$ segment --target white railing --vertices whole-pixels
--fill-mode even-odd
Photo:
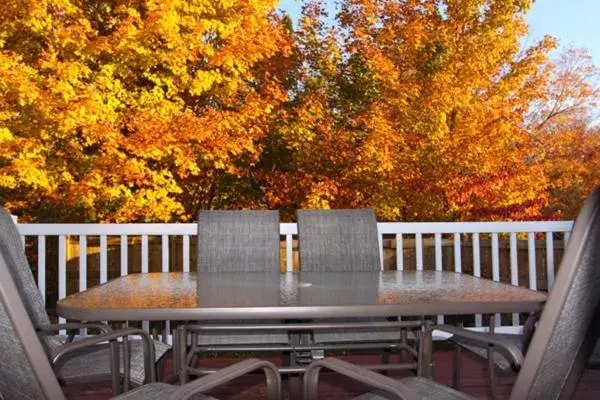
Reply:
[[[453,269],[457,272],[463,272],[463,258],[461,253],[466,239],[471,240],[473,276],[481,276],[482,267],[480,238],[483,234],[491,243],[491,266],[487,262],[484,267],[491,268],[491,279],[499,281],[501,276],[500,249],[500,238],[508,237],[510,252],[510,284],[519,285],[519,271],[525,268],[528,276],[528,287],[537,291],[536,237],[543,237],[545,242],[545,260],[548,289],[554,281],[556,263],[554,258],[555,236],[559,236],[566,245],[572,225],[572,221],[538,222],[469,222],[447,223],[443,222],[421,223],[378,223],[381,259],[384,259],[384,244],[389,244],[391,238],[395,245],[395,264],[398,269],[443,269],[443,245],[450,239],[453,244]],[[42,295],[46,299],[47,271],[47,236],[58,237],[58,300],[67,296],[67,237],[79,237],[78,278],[78,291],[87,289],[88,273],[87,258],[89,237],[99,238],[99,284],[108,280],[108,237],[120,238],[120,275],[129,274],[128,252],[129,238],[140,237],[141,273],[148,272],[150,263],[149,248],[149,237],[161,237],[161,270],[166,272],[170,270],[169,241],[171,237],[181,237],[182,271],[190,271],[190,241],[197,231],[197,225],[193,223],[180,224],[17,224],[23,240],[37,245],[37,282]],[[280,233],[285,239],[285,269],[290,272],[294,269],[293,244],[298,231],[295,223],[282,223]],[[518,265],[518,237],[527,241],[528,265]],[[414,241],[415,265],[405,265],[405,244]],[[425,241],[433,244],[435,255],[433,265],[425,265],[424,256]],[[520,326],[519,314],[513,314],[511,326]],[[476,315],[475,326],[482,327],[482,316]],[[443,322],[444,316],[438,316],[438,322]],[[500,326],[500,315],[496,323]]]

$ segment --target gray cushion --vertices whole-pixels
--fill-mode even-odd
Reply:
[[[453,389],[449,387],[424,378],[414,377],[403,379],[401,382],[418,393],[421,400],[475,400],[474,398]],[[354,398],[353,400],[393,400],[397,399],[397,396],[392,395],[382,390],[375,390]]]
[[[181,387],[162,383],[152,383],[132,390],[113,398],[116,400],[166,400],[177,391]],[[219,400],[213,397],[201,394],[193,397],[192,399],[199,400]]]
[[[486,359],[487,359],[487,346],[475,341],[460,337],[453,336],[449,340]],[[503,349],[496,346],[494,354],[494,364],[503,371],[508,371],[512,370],[513,364],[510,357],[504,353]],[[519,334],[503,334],[495,333],[494,336],[499,339],[503,340],[505,342],[516,346],[522,350],[523,336]]]
[[[420,377],[410,377],[402,380],[402,383],[414,390],[421,395],[423,399],[440,400],[474,400],[474,398],[463,393],[457,391],[449,387],[428,379]]]
[[[65,382],[74,382],[96,378],[100,379],[110,376],[110,361],[109,344],[102,344],[89,348],[85,348],[80,351],[67,354],[64,358],[61,358],[55,368],[58,378]],[[139,340],[130,340],[131,370],[130,369],[131,382],[137,385],[142,385],[144,382],[144,356],[142,342]],[[160,359],[170,350],[171,346],[154,340],[155,348],[156,360]],[[123,370],[123,362],[121,356],[120,361],[121,373]]]

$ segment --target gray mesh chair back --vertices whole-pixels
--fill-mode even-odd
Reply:
[[[381,267],[376,218],[372,209],[358,209],[356,210],[298,210],[296,214],[298,226],[300,270],[305,271],[379,271]]]
[[[0,252],[4,255],[8,269],[13,279],[30,318],[35,327],[45,326],[50,324],[50,320],[46,311],[44,301],[39,290],[36,285],[28,262],[25,256],[24,250],[20,235],[14,222],[10,214],[0,207]],[[43,343],[50,355],[54,350],[62,345],[57,338],[53,336],[43,335]]]
[[[64,399],[63,394],[29,317],[25,305],[22,301],[10,271],[5,261],[4,255],[0,253],[0,355],[0,397],[7,399],[35,400],[46,399]]]
[[[555,281],[548,298],[512,393],[511,399],[570,399],[573,395],[577,384],[586,365],[587,359],[592,352],[600,333],[600,188],[597,188],[586,201],[575,223]]]
[[[28,314],[33,322],[36,326],[46,325],[50,323],[41,294],[36,285],[28,262],[25,256],[21,237],[13,220],[10,214],[2,208],[0,208],[0,240],[1,250],[5,257],[10,260],[9,265],[9,270],[17,286],[19,293],[24,294],[23,299]]]
[[[197,272],[280,272],[280,242],[279,211],[241,211],[217,210],[205,211],[198,211],[198,227]]]

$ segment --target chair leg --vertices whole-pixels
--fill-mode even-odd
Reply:
[[[487,349],[488,363],[488,373],[489,387],[490,393],[492,400],[497,400],[497,391],[496,385],[497,381],[495,371],[495,364],[494,360],[495,356],[494,346],[490,345]],[[495,316],[491,315],[489,322],[489,334],[492,335],[495,333]]]
[[[123,391],[126,392],[130,390],[131,384],[131,376],[130,372],[131,362],[131,354],[130,343],[128,338],[124,338],[122,343],[123,351]],[[147,382],[148,377],[145,377],[145,382]]]
[[[174,378],[178,378],[178,374],[180,361],[179,346],[179,333],[177,328],[174,328],[172,332],[172,374]]]
[[[298,374],[290,374],[286,376],[288,387],[290,400],[297,400],[301,398],[302,382],[302,377]],[[311,336],[305,332],[295,331],[297,332],[290,332],[289,337],[291,346],[294,347],[298,345],[313,343]],[[302,363],[298,356],[298,354],[295,349],[290,355],[290,366],[296,366]]]
[[[452,387],[457,390],[460,390],[461,386],[461,348],[459,344],[454,344],[453,359]],[[458,325],[460,327],[464,326],[461,321]]]
[[[157,382],[163,382],[164,380],[164,358],[162,358],[157,362],[155,364],[156,372]]]
[[[381,364],[386,365],[390,363],[391,351],[391,349],[387,348],[389,349],[382,349],[381,352]],[[385,369],[381,371],[381,374],[386,375],[387,375],[389,371],[388,369]]]
[[[190,352],[198,346],[198,333],[196,332],[191,332],[190,339]],[[187,365],[191,366],[195,365],[198,361],[198,357],[196,353],[195,352],[192,356],[191,361],[188,362],[188,357],[184,358],[183,363]]]
[[[202,376],[207,373],[202,373],[196,372],[192,373],[187,369],[188,367],[191,369],[200,368],[199,364],[202,365],[203,352],[196,350],[198,349],[191,348],[190,351],[191,353],[193,350],[194,354],[193,357],[188,357],[184,364],[186,366],[186,370],[188,370],[187,376],[194,376],[197,378]]]
[[[408,347],[408,329],[401,329],[401,343],[402,347],[401,354],[401,361],[404,362],[408,362],[408,352],[405,347]]]
[[[110,342],[109,349],[110,347],[111,376],[111,380],[112,386],[113,396],[118,396],[121,392],[120,367],[119,365],[120,351],[118,342],[115,340]]]
[[[388,364],[390,361],[391,353],[391,349],[387,348],[382,350],[381,359],[382,364]]]
[[[488,371],[489,389],[492,400],[497,400],[497,394],[496,385],[497,381],[495,372],[494,353],[494,346],[489,346],[487,350],[488,352]]]
[[[455,343],[453,354],[453,366],[452,383],[452,387],[457,390],[461,390],[461,349],[459,345]]]
[[[177,329],[177,333],[179,337],[178,342],[178,371],[179,383],[182,385],[186,383],[188,379],[187,372],[187,367],[186,363],[187,359],[187,332],[184,325],[180,325]]]

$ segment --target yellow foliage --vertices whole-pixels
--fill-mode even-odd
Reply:
[[[150,221],[180,218],[202,207],[210,207],[208,191],[199,184],[214,177],[215,171],[238,176],[240,167],[248,157],[255,163],[257,141],[261,139],[272,109],[285,98],[285,92],[277,77],[270,74],[270,58],[287,58],[291,46],[281,21],[273,15],[274,3],[270,1],[211,0],[111,1],[83,2],[72,0],[7,0],[0,11],[0,188],[2,197],[23,208],[11,211],[28,213],[31,218],[45,218],[34,210],[41,199],[53,205],[56,214],[82,221]]]

